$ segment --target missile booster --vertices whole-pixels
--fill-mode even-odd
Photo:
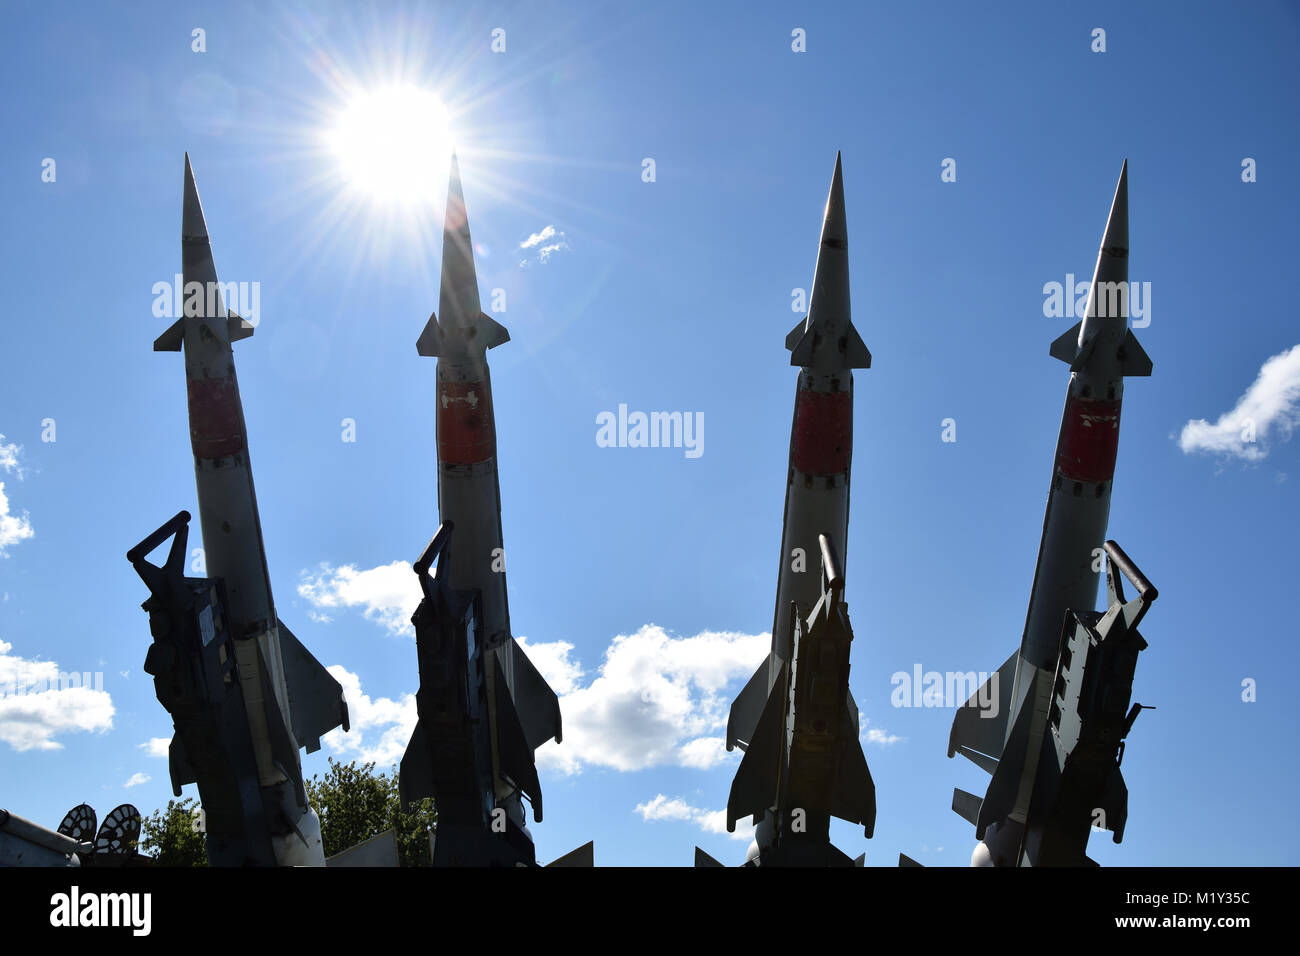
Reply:
[[[399,778],[403,802],[433,796],[439,806],[439,835],[435,843],[435,862],[476,866],[535,862],[522,799],[528,798],[536,821],[542,820],[542,802],[533,753],[546,740],[563,738],[558,699],[511,634],[506,585],[493,398],[486,351],[510,340],[505,328],[481,311],[472,244],[457,158],[452,157],[444,227],[439,313],[430,317],[416,345],[419,355],[437,358],[436,423],[439,513],[443,524],[416,568],[424,597],[415,617],[420,664],[419,719],[401,763]],[[445,808],[453,798],[459,810],[449,816]],[[462,723],[460,739],[448,721]],[[436,559],[436,577],[427,573]],[[455,547],[447,545],[455,527]]]
[[[252,334],[253,326],[226,308],[188,155],[185,164],[182,235],[183,276],[186,293],[181,317],[154,342],[154,350],[184,352],[189,424],[208,578],[185,578],[182,569],[190,515],[182,512],[128,552],[128,558],[152,591],[145,605],[154,639],[144,667],[155,679],[156,696],[173,717],[176,731],[169,750],[171,782],[178,797],[184,783],[197,782],[204,811],[209,857],[214,865],[324,865],[319,820],[306,799],[298,749],[318,750],[320,736],[338,726],[349,727],[342,689],[276,616],[251,470],[247,435],[231,344]],[[168,559],[162,567],[149,564],[145,555],[172,537]]]
[[[1051,343],[1050,354],[1071,367],[1024,632],[1019,647],[985,686],[957,711],[950,735],[948,755],[962,754],[995,776],[987,809],[973,810],[970,796],[956,792],[954,810],[989,827],[994,807],[1006,812],[998,824],[1002,831],[1026,825],[1035,788],[1039,749],[1044,745],[1049,711],[1062,651],[1062,627],[1071,617],[1081,620],[1093,612],[1097,597],[1100,563],[1111,504],[1125,376],[1150,376],[1153,365],[1128,325],[1128,186],[1126,161],[1116,188],[1093,275],[1084,319]],[[984,848],[975,850],[977,860],[1005,858]],[[1031,840],[1025,861],[1033,865],[1037,851]],[[1016,729],[1025,729],[1031,735],[1022,741]],[[993,712],[989,701],[1004,702]]]
[[[852,861],[828,842],[829,817],[836,816],[861,825],[870,838],[875,820],[875,790],[858,738],[858,709],[848,688],[848,648],[853,637],[843,596],[852,442],[853,370],[870,368],[871,356],[851,320],[846,225],[841,162],[838,153],[823,221],[808,315],[786,336],[791,365],[799,368],[792,426],[771,651],[733,703],[728,720],[726,747],[745,751],[728,800],[728,829],[733,832],[737,819],[753,815],[757,835],[746,862],[753,865],[833,865]]]

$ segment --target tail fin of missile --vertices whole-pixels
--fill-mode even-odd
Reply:
[[[183,740],[179,734],[174,734],[168,750],[169,774],[174,796],[181,797],[183,785],[197,782],[197,776],[190,763],[185,751]]]
[[[406,810],[412,802],[434,796],[434,778],[432,765],[430,759],[430,747],[422,721],[418,719],[399,765],[398,783],[401,809]]]
[[[726,747],[729,752],[738,747],[743,751],[747,749],[767,700],[768,680],[771,661],[770,653],[756,670],[733,703],[729,713],[727,728]]]
[[[340,725],[346,733],[350,728],[348,710],[341,686],[301,643],[282,620],[277,619],[290,713],[290,720],[299,746],[311,754],[320,748],[320,737]]]
[[[259,645],[251,641],[251,649],[257,656],[261,678],[262,705],[266,713],[266,721],[271,750],[271,759],[285,775],[293,780],[295,793],[300,806],[308,806],[308,801],[301,772],[293,773],[290,768],[299,768],[298,750],[301,745],[294,737],[288,716],[280,712],[270,671]]]
[[[723,867],[723,864],[701,849],[697,845],[694,855],[694,867]]]
[[[784,661],[757,723],[754,732],[733,780],[727,806],[727,832],[734,832],[736,821],[747,816],[759,816],[774,803],[778,793],[782,773],[783,753],[786,741],[786,720],[788,705],[789,663]]]
[[[953,811],[966,820],[973,826],[978,826],[979,810],[983,799],[976,795],[960,789],[954,789],[952,804]]]
[[[950,733],[948,757],[960,753],[989,773],[993,773],[1002,754],[1011,709],[1015,702],[1011,700],[1018,655],[1017,651],[1012,653],[996,673],[957,711]]]
[[[594,867],[594,840],[589,842],[546,864],[547,868],[589,868]]]
[[[1035,698],[1032,689],[1020,708],[1011,731],[993,774],[984,799],[980,802],[975,822],[977,839],[983,840],[986,827],[1009,816],[1015,807],[1030,747],[1035,713]],[[1036,751],[1033,757],[1036,763],[1040,754]]]
[[[1112,841],[1118,844],[1122,841],[1127,819],[1128,790],[1119,767],[1115,766],[1107,778],[1101,808],[1104,814],[1104,822],[1098,822],[1100,826],[1112,832]]]
[[[876,812],[876,799],[874,782],[858,737],[856,706],[850,703],[846,708],[842,723],[841,737],[847,742],[840,760],[839,769],[830,809],[831,815],[863,826],[866,838],[870,839],[873,835]],[[848,706],[854,709],[851,715]]]
[[[507,689],[499,683],[495,698],[495,713],[494,728],[496,732],[501,776],[528,798],[532,806],[535,820],[539,822],[543,819],[542,795],[536,767],[533,749],[529,744],[518,714]]]
[[[557,695],[534,666],[522,647],[512,638],[508,645],[512,656],[514,692],[513,703],[529,747],[533,750],[552,738],[558,743],[562,741],[562,720]]]

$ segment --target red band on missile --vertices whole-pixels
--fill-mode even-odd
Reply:
[[[825,393],[802,389],[797,394],[792,438],[791,459],[793,466],[803,473],[818,476],[842,474],[848,470],[851,458],[852,420],[852,406],[851,393],[847,391]]]
[[[1067,403],[1057,459],[1057,470],[1066,478],[1076,481],[1094,483],[1107,482],[1113,479],[1118,443],[1121,401],[1117,400],[1095,400],[1071,396]]]
[[[187,378],[187,387],[192,448],[195,457],[207,459],[226,458],[243,451],[246,446],[237,380],[231,376],[205,379]]]
[[[490,400],[487,389],[483,382],[438,381],[437,440],[440,463],[465,465],[487,461],[495,456],[495,438]]]

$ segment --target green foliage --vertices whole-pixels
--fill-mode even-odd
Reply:
[[[413,803],[407,811],[401,811],[396,767],[391,774],[375,773],[373,762],[359,766],[355,763],[341,764],[329,758],[329,771],[322,776],[313,776],[305,785],[309,801],[320,817],[325,856],[332,856],[389,829],[396,832],[400,866],[430,866],[428,835],[436,825],[436,811],[430,798]]]
[[[200,810],[196,801],[192,797],[180,801],[170,800],[166,808],[142,819],[141,824],[140,852],[154,857],[157,865],[179,867],[208,866],[205,840],[200,828],[196,823]]]

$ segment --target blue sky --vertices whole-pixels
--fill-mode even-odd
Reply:
[[[1138,333],[1156,372],[1127,386],[1110,530],[1158,588],[1133,699],[1158,707],[1137,721],[1124,763],[1131,807],[1125,843],[1094,834],[1089,853],[1103,864],[1296,864],[1296,623],[1289,602],[1296,577],[1300,331],[1283,293],[1299,239],[1296,177],[1300,17],[1288,4],[1052,6],[715,4],[382,4],[49,4],[4,10],[0,252],[9,299],[0,337],[0,676],[99,671],[101,689],[0,701],[0,806],[53,827],[71,805],[161,807],[169,796],[166,763],[146,746],[172,729],[141,666],[149,642],[143,588],[123,554],[195,497],[180,357],[150,351],[168,321],[152,315],[153,286],[178,272],[183,151],[193,160],[221,279],[260,283],[259,331],[235,348],[278,613],[323,664],[345,670],[355,731],[304,760],[307,775],[323,771],[326,756],[395,758],[414,717],[415,647],[408,628],[412,561],[437,525],[433,432],[434,365],[413,344],[437,299],[442,195],[383,205],[346,178],[326,136],[353,95],[398,79],[436,92],[451,112],[485,304],[502,288],[511,342],[492,353],[512,624],[562,694],[567,740],[539,751],[547,819],[533,829],[542,860],[594,838],[598,864],[689,865],[694,844],[731,863],[747,845],[715,830],[737,760],[718,747],[728,702],[764,655],[772,619],[794,374],[783,346],[795,288],[809,288],[835,150],[843,151],[854,320],[875,361],[858,375],[847,595],[855,629],[851,680],[880,804],[874,840],[843,824],[832,835],[847,853],[892,866],[901,850],[930,865],[965,865],[973,829],[949,809],[953,786],[983,792],[988,777],[945,754],[951,709],[891,707],[895,672],[995,670],[1020,641],[1067,375],[1047,346],[1074,321],[1044,316],[1044,284],[1090,275],[1121,161],[1130,160],[1131,280],[1151,283],[1150,325]],[[704,451],[597,447],[596,415],[619,407],[703,413]],[[1243,415],[1257,420],[1255,441],[1240,440]],[[942,419],[956,419],[957,441],[941,442]],[[943,159],[956,160],[956,182],[940,181]]]

